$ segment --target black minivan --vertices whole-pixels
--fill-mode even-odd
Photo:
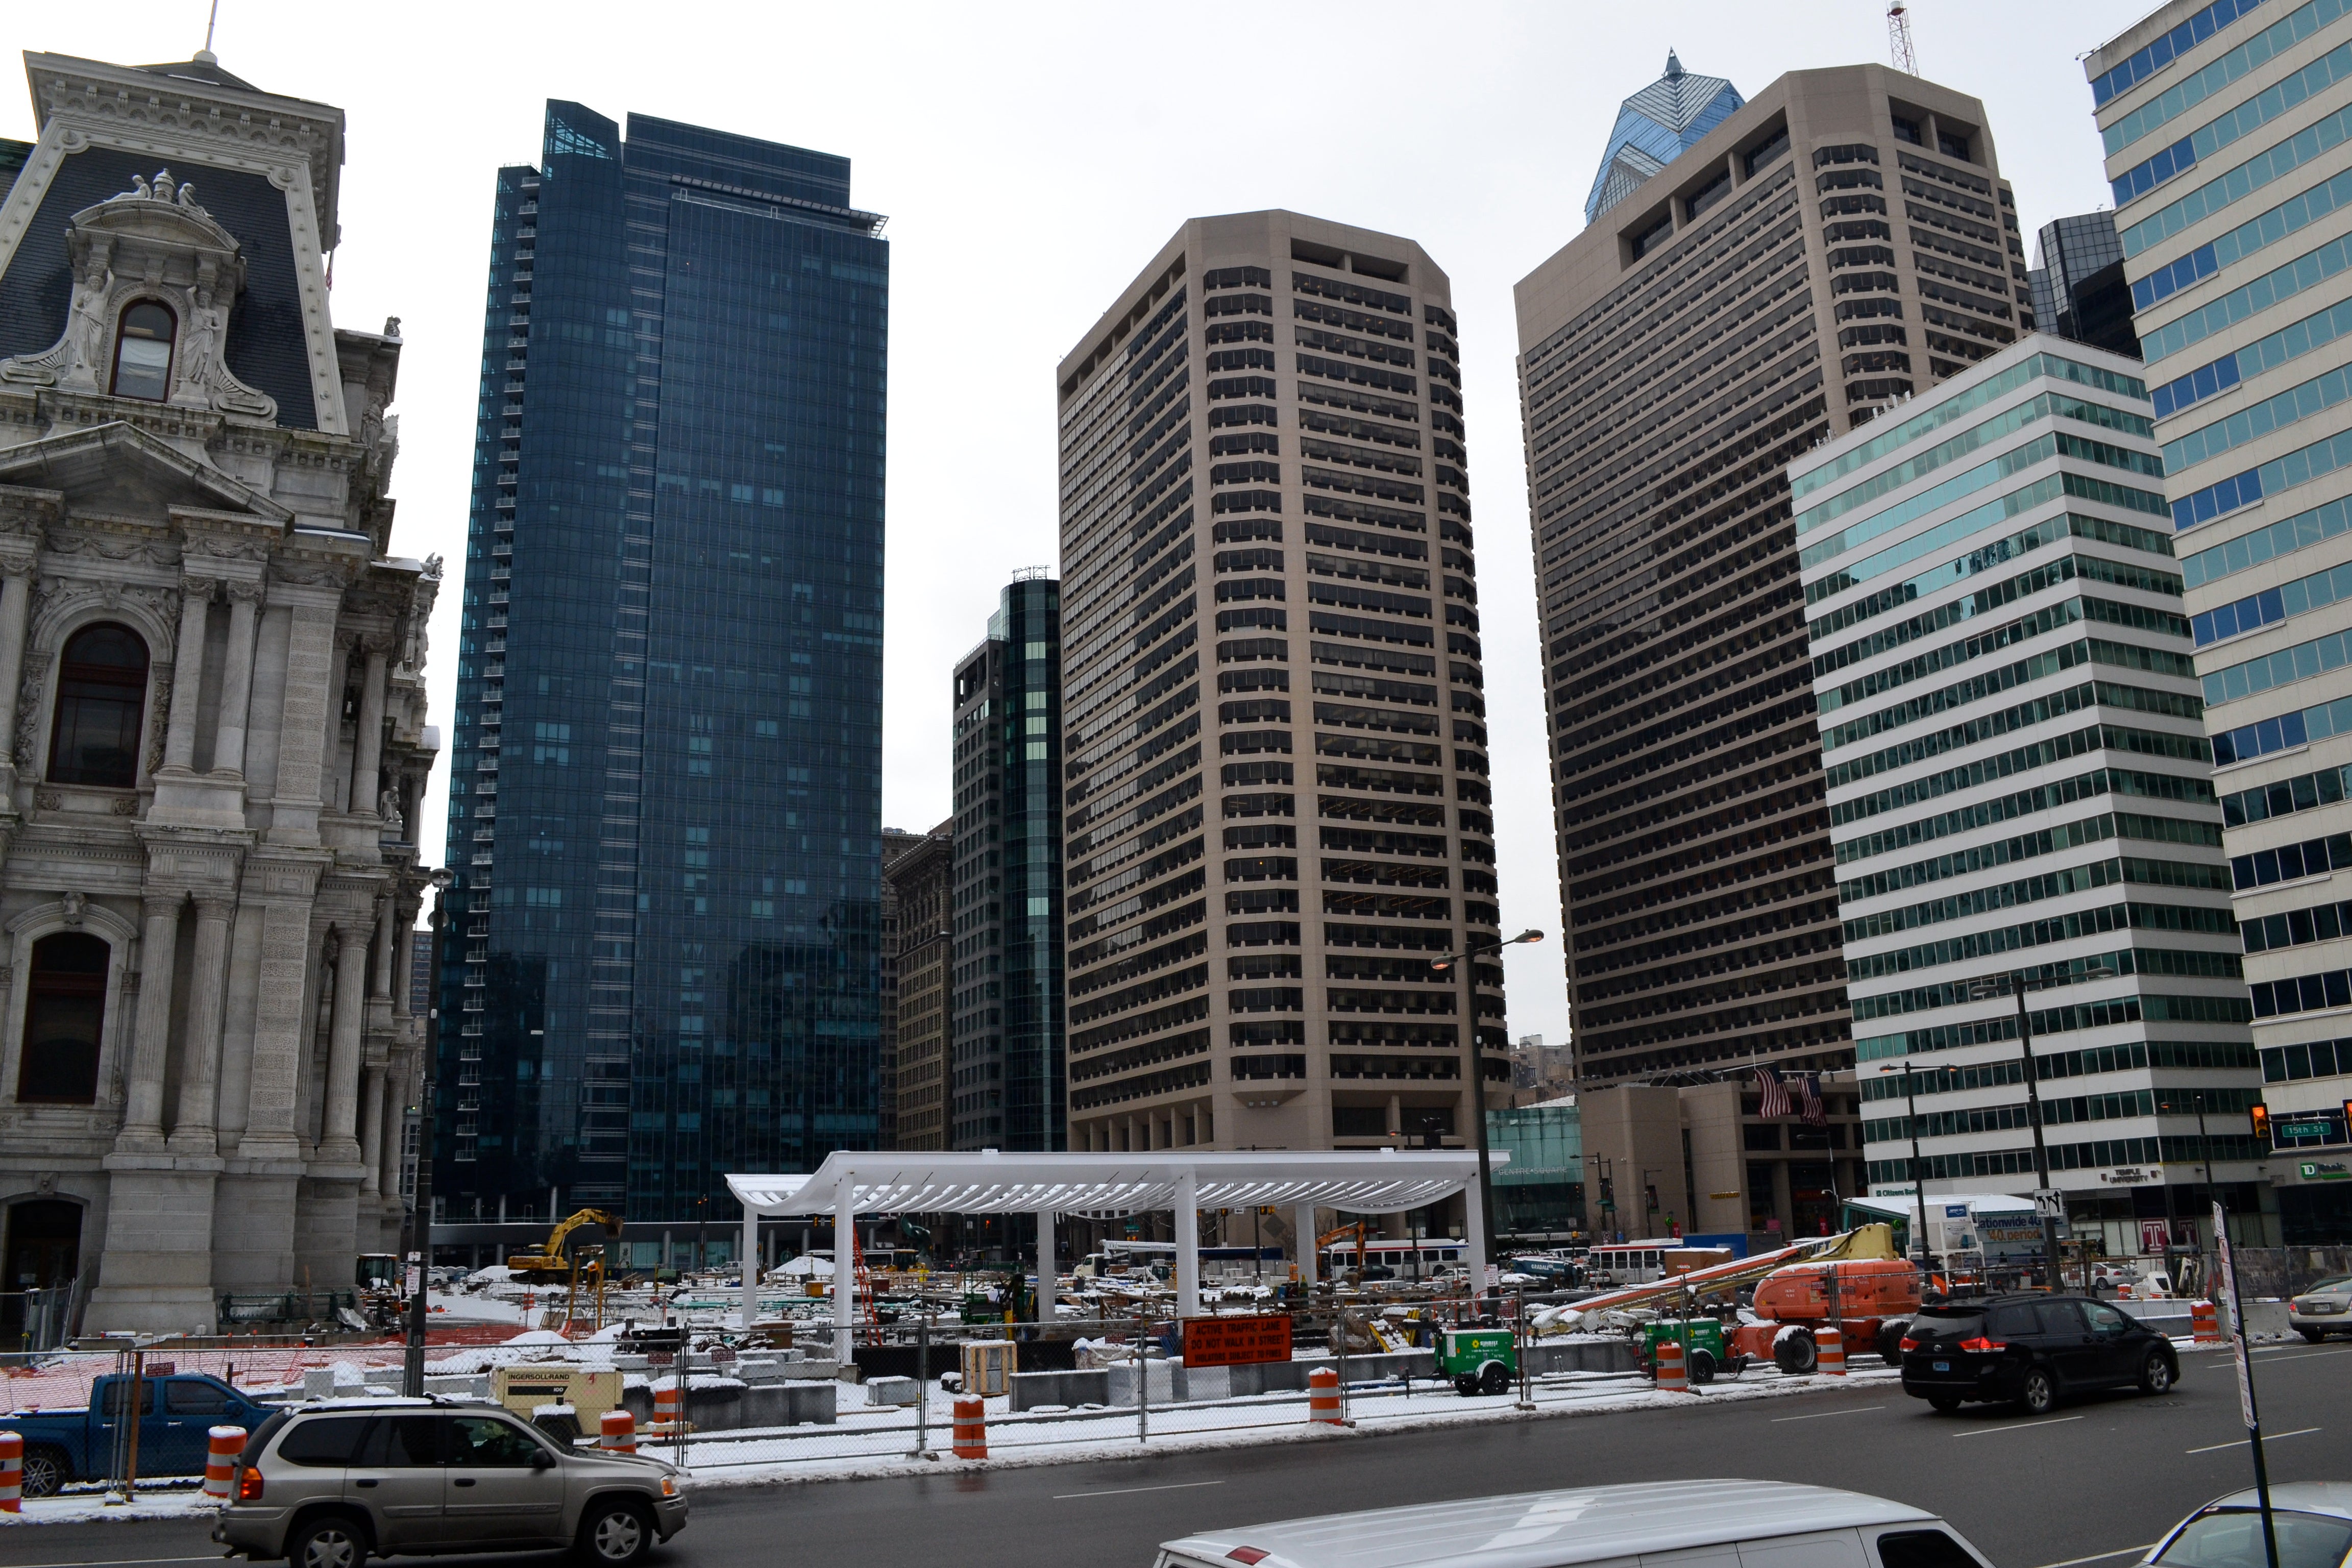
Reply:
[[[2168,1339],[2112,1306],[2080,1297],[2034,1293],[1949,1300],[1924,1307],[1913,1317],[1901,1342],[1903,1389],[1944,1412],[1969,1401],[2017,1401],[2036,1415],[2049,1410],[2062,1394],[2132,1385],[2149,1394],[2168,1392],[2178,1378],[2179,1360]]]

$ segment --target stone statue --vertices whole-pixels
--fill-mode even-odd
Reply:
[[[404,820],[399,807],[399,796],[394,789],[387,787],[379,795],[378,814],[388,830],[396,835],[404,831]]]

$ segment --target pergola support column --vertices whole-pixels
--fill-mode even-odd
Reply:
[[[1304,1289],[1311,1291],[1318,1282],[1319,1260],[1317,1245],[1318,1237],[1316,1209],[1314,1205],[1300,1205],[1295,1211],[1294,1225],[1297,1238],[1296,1244],[1299,1282]]]
[[[836,1360],[849,1362],[854,1352],[854,1302],[856,1273],[859,1258],[856,1229],[856,1183],[845,1170],[839,1187],[835,1205],[833,1292]]]
[[[1484,1211],[1476,1184],[1474,1180],[1464,1191],[1465,1257],[1469,1266],[1473,1296],[1482,1293],[1489,1287],[1487,1240]]]
[[[747,1202],[743,1206],[742,1237],[740,1257],[741,1268],[740,1319],[742,1331],[748,1336],[757,1321],[758,1295],[761,1269],[759,1247],[759,1210]]]
[[[1057,1289],[1055,1264],[1055,1213],[1050,1209],[1040,1209],[1035,1215],[1036,1234],[1037,1285],[1035,1307],[1037,1322],[1045,1324],[1055,1321]]]
[[[1200,1273],[1199,1269],[1197,1176],[1188,1163],[1177,1176],[1173,1215],[1176,1255],[1177,1309],[1180,1319],[1200,1315]]]

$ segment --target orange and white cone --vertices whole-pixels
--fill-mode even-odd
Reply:
[[[226,1503],[231,1498],[236,1464],[249,1435],[245,1427],[233,1426],[219,1426],[209,1428],[207,1455],[203,1489],[204,1496],[216,1502]]]
[[[988,1457],[984,1401],[979,1398],[960,1398],[955,1401],[951,1451],[957,1458],[983,1459]]]
[[[1661,1392],[1689,1393],[1684,1348],[1678,1341],[1665,1340],[1659,1342],[1656,1348],[1656,1384]]]
[[[1339,1374],[1335,1369],[1326,1367],[1311,1370],[1308,1379],[1308,1419],[1311,1424],[1342,1425],[1341,1405]]]
[[[2224,1343],[2224,1338],[2220,1326],[2217,1308],[2211,1300],[2201,1300],[2192,1302],[2190,1308],[2193,1329],[2193,1342],[2200,1345]]]
[[[1817,1355],[1817,1370],[1821,1374],[1832,1376],[1846,1376],[1846,1363],[1842,1331],[1833,1325],[1819,1330],[1816,1335]]]
[[[626,1409],[616,1408],[606,1412],[602,1415],[599,1446],[605,1451],[631,1454],[636,1453],[635,1423],[634,1414]]]
[[[21,1435],[15,1432],[0,1432],[0,1511],[13,1514],[21,1512],[23,1445]]]

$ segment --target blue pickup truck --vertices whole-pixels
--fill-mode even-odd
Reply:
[[[89,1406],[81,1409],[20,1411],[0,1418],[0,1430],[16,1430],[23,1438],[23,1495],[27,1498],[51,1497],[70,1481],[105,1479],[118,1466],[117,1455],[133,1382],[144,1382],[138,1433],[137,1474],[140,1478],[202,1475],[206,1461],[209,1428],[224,1425],[257,1428],[277,1407],[263,1405],[216,1378],[202,1373],[150,1374],[140,1380],[111,1374],[96,1379]]]

